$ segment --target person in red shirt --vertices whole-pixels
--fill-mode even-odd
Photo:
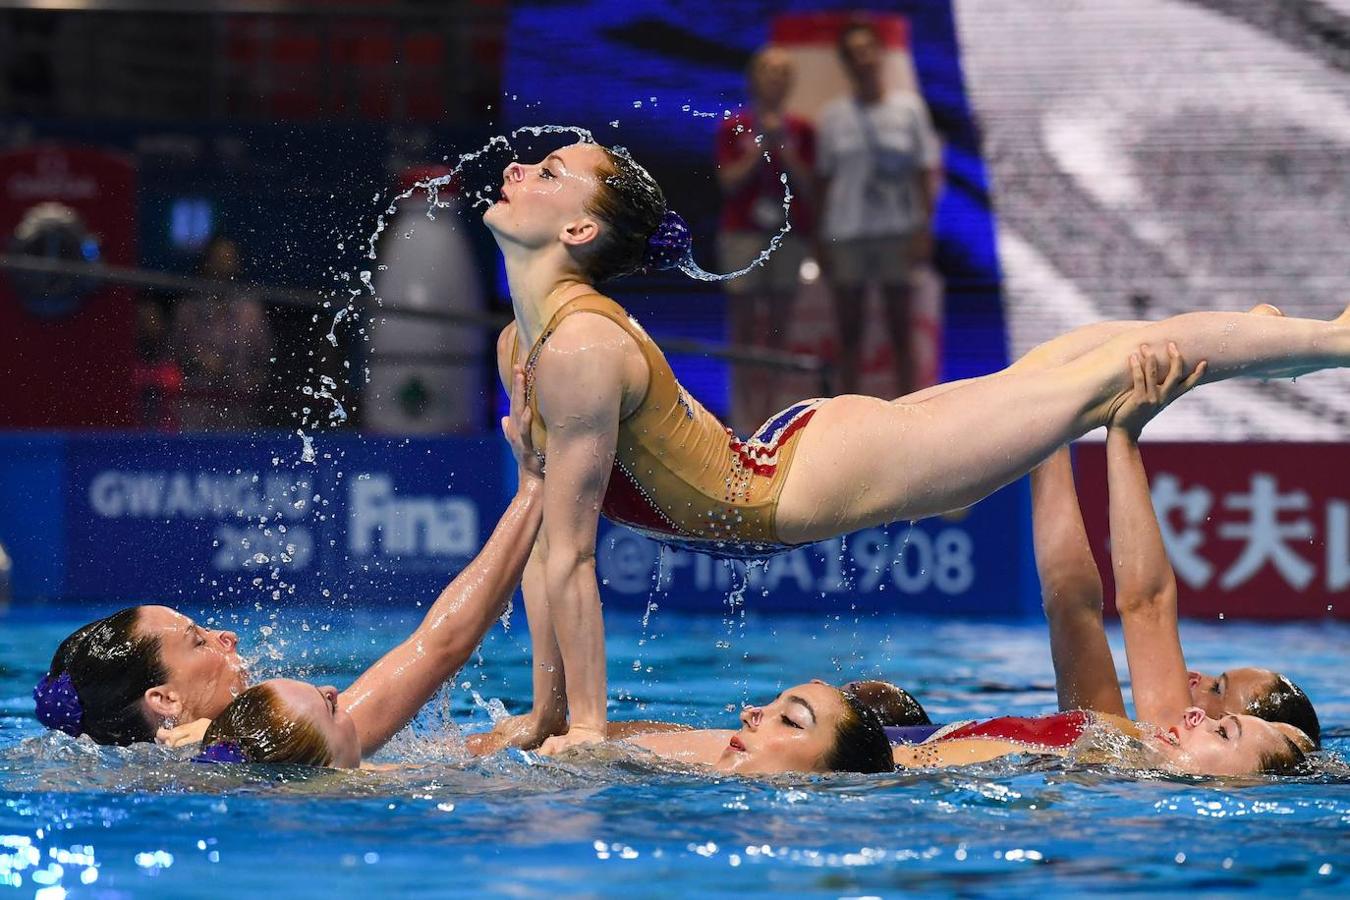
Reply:
[[[750,105],[723,122],[716,138],[717,173],[724,200],[719,226],[719,260],[726,271],[740,270],[758,257],[788,220],[792,229],[764,264],[727,283],[732,343],[739,345],[760,345],[774,350],[784,347],[801,267],[815,229],[810,205],[815,157],[815,135],[810,122],[785,112],[784,105],[793,83],[793,65],[787,51],[770,45],[754,54],[746,70]],[[738,365],[733,382],[732,420],[743,433],[751,432],[774,412],[774,395],[768,390],[769,372]],[[786,174],[793,197],[789,209],[785,210],[782,175]]]

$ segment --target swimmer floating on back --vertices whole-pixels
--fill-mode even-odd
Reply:
[[[110,745],[154,740],[158,729],[166,743],[176,745],[200,740],[210,720],[222,715],[236,697],[252,696],[233,632],[205,630],[167,606],[138,606],[84,626],[60,644],[48,672],[34,691],[38,718],[45,726]],[[265,693],[286,706],[331,710],[330,728],[348,738],[357,758],[375,751],[397,732],[467,659],[502,612],[517,586],[541,519],[542,491],[538,458],[517,438],[520,425],[528,426],[530,414],[523,408],[523,374],[516,382],[514,409],[520,418],[503,420],[503,429],[520,462],[518,491],[479,554],[441,593],[413,634],[370,667],[344,692],[283,680]]]
[[[628,723],[626,736],[612,728],[609,735],[668,760],[738,775],[840,772],[880,773],[896,767],[937,767],[982,762],[1014,754],[1067,754],[1090,742],[1091,760],[1194,774],[1229,775],[1292,771],[1313,743],[1298,729],[1242,714],[1213,719],[1191,704],[1190,689],[1177,633],[1175,583],[1165,559],[1136,442],[1139,430],[1156,412],[1199,380],[1203,364],[1187,379],[1179,353],[1172,352],[1169,370],[1159,388],[1155,358],[1148,351],[1133,357],[1134,387],[1112,417],[1109,440],[1113,553],[1120,579],[1118,594],[1139,722],[1128,721],[1106,642],[1093,657],[1065,643],[1071,633],[1058,626],[1052,642],[1061,701],[1085,707],[1033,719],[1007,717],[949,728],[914,746],[893,746],[883,725],[898,715],[908,722],[927,721],[918,703],[901,703],[883,719],[877,691],[854,684],[839,689],[819,680],[792,687],[766,706],[743,709],[739,731],[661,727],[660,733],[646,732],[644,723]],[[356,735],[344,725],[337,692],[295,682],[273,681],[247,691],[208,729],[202,757],[213,760],[354,766],[363,755]],[[1061,453],[1038,474],[1036,517],[1040,526],[1053,525],[1073,491],[1066,457]],[[1038,527],[1037,548],[1046,566],[1061,566],[1059,585],[1068,582],[1061,544],[1076,542],[1082,522],[1076,518],[1062,529]],[[1066,593],[1049,600],[1052,624],[1059,621],[1054,610]],[[387,697],[405,711],[411,696]]]
[[[1234,775],[1295,772],[1313,747],[1318,725],[1310,704],[1297,715],[1313,729],[1311,735],[1288,723],[1266,721],[1241,708],[1211,716],[1192,700],[1200,681],[1186,669],[1178,635],[1175,577],[1168,565],[1137,445],[1138,432],[1160,409],[1200,379],[1183,377],[1182,358],[1173,352],[1168,374],[1158,387],[1155,357],[1146,352],[1132,359],[1134,389],[1111,418],[1108,439],[1112,556],[1138,722],[1129,721],[1101,620],[1101,582],[1088,548],[1075,493],[1067,448],[1059,451],[1033,474],[1036,554],[1044,592],[1061,712],[1041,717],[1010,717],[924,730],[922,741],[893,748],[896,766],[929,768],[983,762],[1014,754],[1075,755],[1087,761],[1205,775]],[[744,773],[832,770],[812,731],[823,717],[831,723],[841,716],[837,689],[815,682],[789,689],[769,705],[743,710],[740,731],[699,731],[636,736],[629,741],[666,758]],[[870,744],[866,728],[851,734],[855,754],[867,759]],[[1271,674],[1279,690],[1305,696],[1285,678]]]
[[[513,163],[504,170],[500,198],[483,216],[503,255],[516,319],[498,339],[499,368],[506,378],[516,364],[527,369],[527,399],[536,413],[535,444],[549,458],[542,527],[523,584],[534,650],[535,705],[529,714],[502,723],[503,737],[524,747],[549,739],[546,751],[604,739],[606,717],[606,676],[603,625],[593,563],[599,513],[662,540],[720,554],[758,556],[862,528],[964,508],[1027,472],[1063,444],[1106,422],[1132,388],[1119,363],[1144,343],[1207,361],[1203,383],[1239,376],[1286,376],[1350,364],[1350,309],[1334,322],[1201,311],[1154,323],[1116,322],[1087,326],[1049,342],[1001,373],[938,386],[888,402],[858,395],[802,401],[770,420],[749,441],[738,440],[677,383],[663,355],[638,324],[594,286],[640,269],[692,267],[689,233],[649,174],[628,156],[593,143],[565,145],[536,164]]]

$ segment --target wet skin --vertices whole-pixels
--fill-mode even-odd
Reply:
[[[818,681],[789,688],[768,705],[745,707],[740,716],[742,727],[731,738],[714,765],[720,771],[742,774],[769,774],[791,772],[825,772],[824,758],[834,744],[837,727],[846,707],[838,689]]]
[[[1282,723],[1272,723],[1250,715],[1227,714],[1219,718],[1209,717],[1201,707],[1191,707],[1185,711],[1176,724],[1162,731],[1151,739],[1152,746],[1177,770],[1194,774],[1219,775],[1241,775],[1258,773],[1261,769],[1263,756],[1285,752],[1287,738],[1301,744],[1305,740],[1297,729]]]
[[[1274,686],[1279,676],[1271,670],[1253,667],[1232,668],[1216,676],[1192,671],[1188,673],[1188,682],[1193,705],[1201,708],[1211,717],[1218,717],[1229,714],[1243,714],[1249,711],[1255,701],[1265,696]]]
[[[238,652],[238,636],[232,631],[207,629],[167,606],[148,605],[138,608],[137,630],[140,635],[158,637],[162,664],[170,677],[166,683],[147,692],[147,703],[155,716],[180,723],[216,717],[240,693],[248,687],[246,670]]]
[[[597,145],[578,143],[559,148],[539,162],[532,164],[513,163],[505,167],[500,197],[484,214],[483,220],[507,252],[507,245],[513,244],[532,250],[542,249],[561,237],[566,244],[571,236],[578,245],[594,237],[594,231],[582,233],[573,229],[580,222],[589,222],[594,230],[599,225],[585,215],[584,208],[596,189],[595,169],[606,160],[605,151]]]
[[[307,722],[323,736],[332,755],[331,766],[339,768],[357,768],[361,762],[361,743],[354,720],[338,703],[339,691],[331,685],[317,686],[298,680],[279,678],[262,682],[273,691],[293,722]]]

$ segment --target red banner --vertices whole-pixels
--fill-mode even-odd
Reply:
[[[1342,443],[1302,444],[1146,444],[1142,447],[1156,513],[1178,585],[1180,614],[1188,618],[1350,619],[1350,445]],[[1104,444],[1077,444],[1075,459],[1081,503],[1092,547],[1107,586],[1108,607],[1113,594],[1107,522],[1108,498]]]
[[[124,427],[132,423],[133,312],[130,289],[68,277],[11,271],[0,273],[0,382],[0,427]],[[115,265],[135,265],[135,171],[129,159],[92,148],[55,145],[44,145],[0,155],[0,245],[11,253],[73,261],[98,261]]]

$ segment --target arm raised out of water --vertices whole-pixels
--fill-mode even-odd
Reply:
[[[1208,368],[1202,360],[1188,376],[1176,345],[1169,345],[1169,370],[1159,385],[1157,359],[1147,346],[1129,358],[1134,388],[1109,422],[1107,444],[1111,547],[1116,586],[1116,603],[1122,622],[1137,720],[1163,726],[1178,720],[1191,704],[1187,672],[1178,631],[1176,578],[1168,561],[1152,502],[1149,485],[1137,442],[1142,429],[1161,409],[1199,382]]]
[[[599,516],[613,466],[624,399],[627,355],[638,352],[631,339],[613,322],[585,313],[564,318],[542,351],[536,369],[537,408],[547,430],[547,476],[544,492],[544,587],[563,665],[569,723],[568,732],[545,741],[540,750],[548,754],[574,745],[604,741],[606,734],[606,663],[603,621],[595,568],[595,551]]]
[[[542,473],[530,442],[530,411],[523,401],[524,373],[518,369],[512,382],[512,414],[501,423],[518,461],[519,485],[516,494],[478,555],[442,592],[414,633],[369,668],[339,698],[339,703],[351,715],[357,727],[363,757],[372,754],[408,722],[438,689],[461,667],[502,612],[520,580],[541,521],[543,509]]]
[[[545,592],[543,562],[547,552],[541,533],[535,540],[535,544],[525,568],[521,585],[532,650],[532,709],[526,714],[507,717],[497,722],[490,734],[470,736],[468,743],[472,753],[489,753],[510,745],[534,750],[545,738],[566,731],[566,702],[562,661],[549,611],[547,596]],[[519,352],[517,327],[514,320],[504,328],[498,337],[497,360],[500,383],[508,393],[513,391],[515,372],[525,360],[516,358]],[[528,405],[522,395],[522,406]]]
[[[1044,611],[1047,618],[1060,710],[1087,709],[1125,717],[1125,708],[1102,619],[1103,585],[1090,549],[1077,496],[1069,450],[1064,446],[1031,473],[1035,557],[1041,584]]]

